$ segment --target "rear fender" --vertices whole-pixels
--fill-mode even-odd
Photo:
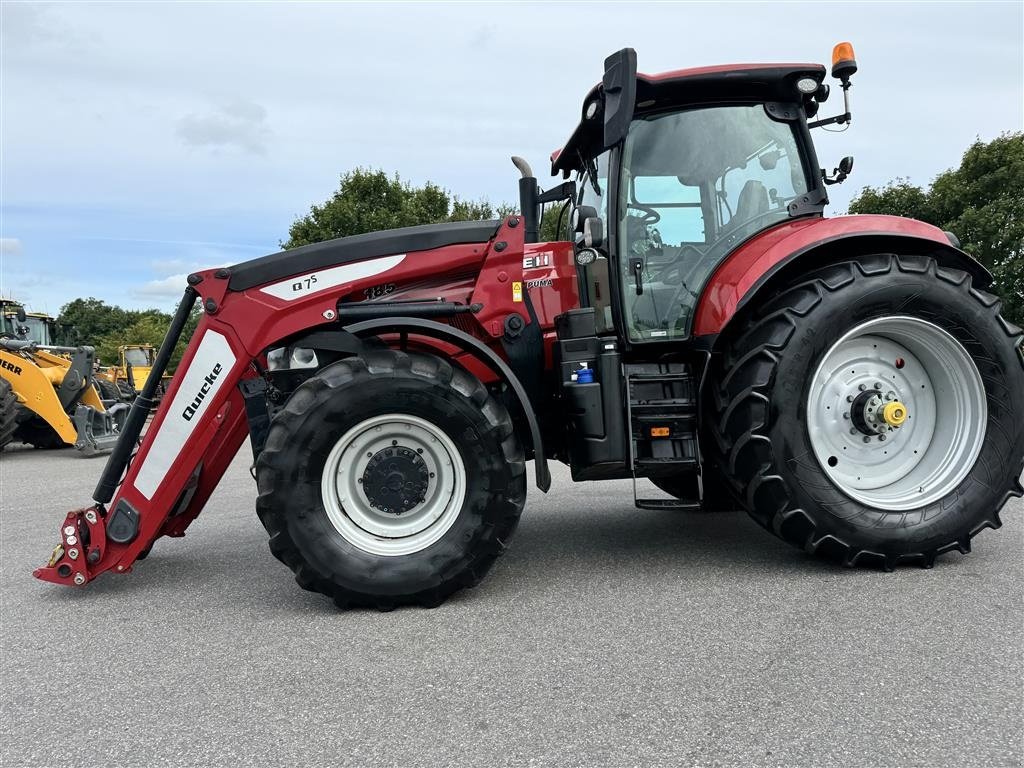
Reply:
[[[872,253],[888,252],[932,256],[945,266],[967,271],[979,288],[992,283],[992,274],[968,254],[953,246],[945,233],[936,227],[916,220],[892,216],[858,215],[824,219],[804,219],[770,230],[748,241],[731,253],[710,278],[698,303],[693,335],[702,339],[702,346],[710,346],[728,327],[737,314],[760,297],[769,294],[793,275],[830,263]]]

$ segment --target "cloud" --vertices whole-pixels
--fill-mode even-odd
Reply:
[[[0,238],[0,254],[11,255],[19,255],[22,251],[22,244],[20,240],[15,238],[8,238]]]
[[[187,284],[187,273],[180,273],[156,280],[152,280],[137,288],[134,293],[139,296],[158,298],[176,298],[182,295]]]
[[[186,270],[193,271],[200,268],[198,264],[191,264],[182,259],[174,258],[170,259],[157,259],[150,262],[150,266],[154,273],[158,275],[167,275],[176,276]]]
[[[218,107],[213,113],[204,115],[190,114],[179,120],[176,133],[184,144],[192,147],[233,148],[252,154],[265,154],[270,131],[266,124],[267,113],[264,107],[253,102],[238,100]]]
[[[149,281],[133,290],[134,296],[142,298],[180,298],[187,284],[188,275],[196,271],[230,266],[232,262],[221,260],[213,260],[202,263],[196,262],[191,263],[178,259],[168,259],[151,261],[151,267],[157,275],[165,274],[172,269],[179,270],[172,274]]]

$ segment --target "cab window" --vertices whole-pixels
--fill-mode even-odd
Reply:
[[[600,249],[598,258],[590,264],[580,268],[582,284],[581,289],[581,304],[595,308],[595,318],[598,332],[602,333],[614,331],[611,306],[611,293],[609,273],[609,264],[606,254],[606,249]],[[609,200],[608,189],[608,174],[609,156],[606,151],[592,163],[589,169],[579,177],[580,192],[578,201],[580,205],[591,206],[596,210],[604,225],[604,231],[607,237],[609,220],[608,211]]]

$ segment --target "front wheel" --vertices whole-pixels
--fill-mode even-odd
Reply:
[[[711,444],[737,495],[759,523],[796,546],[846,563],[873,562],[886,568],[908,561],[930,566],[938,554],[953,549],[968,552],[971,538],[986,527],[1000,527],[999,512],[1009,496],[1022,494],[1019,478],[1024,464],[1024,362],[1019,347],[1023,332],[1000,317],[996,298],[973,289],[967,273],[943,268],[929,258],[877,255],[824,267],[806,275],[752,312],[717,366]]]
[[[435,606],[461,587],[476,585],[508,545],[525,501],[525,461],[508,413],[477,379],[434,356],[379,350],[329,365],[300,386],[274,420],[264,449],[257,462],[258,514],[271,535],[270,550],[293,570],[301,587],[331,595],[339,606],[368,606],[386,609],[409,603]]]
[[[14,393],[11,384],[5,379],[0,379],[0,451],[12,441],[17,424],[18,402],[17,397]]]

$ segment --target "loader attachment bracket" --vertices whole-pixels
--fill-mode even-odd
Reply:
[[[82,586],[91,580],[90,567],[101,560],[106,549],[107,533],[104,508],[100,504],[91,507],[73,511],[68,513],[61,527],[61,543],[55,548],[47,565],[33,570],[33,576],[41,580],[63,585]]]

